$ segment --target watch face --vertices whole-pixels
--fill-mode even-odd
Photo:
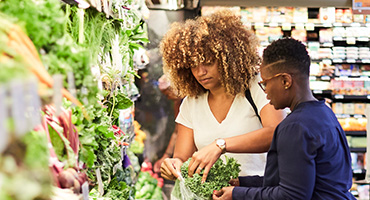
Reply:
[[[221,139],[218,139],[217,142],[217,144],[221,146],[225,145],[225,140]]]

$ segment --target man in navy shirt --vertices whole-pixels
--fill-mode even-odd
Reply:
[[[277,127],[268,153],[264,177],[253,176],[245,177],[239,177],[239,187],[227,187],[214,193],[213,199],[266,199],[270,200],[277,199],[322,199],[326,200],[331,199],[335,200],[342,199],[356,199],[349,191],[352,184],[351,158],[345,134],[332,110],[326,106],[324,101],[319,101],[313,96],[309,86],[309,76],[310,58],[304,45],[300,42],[291,38],[284,38],[271,43],[264,51],[261,69],[261,77],[260,86],[265,91],[270,102],[276,109],[283,109],[287,107],[292,111]]]

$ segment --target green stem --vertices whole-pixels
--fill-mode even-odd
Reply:
[[[115,96],[113,96],[113,103],[112,108],[110,114],[110,118],[112,118],[112,114],[115,106]]]

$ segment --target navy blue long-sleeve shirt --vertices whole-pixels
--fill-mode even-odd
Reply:
[[[264,177],[253,176],[239,177],[241,187],[234,187],[232,195],[233,199],[266,199],[270,200],[295,199],[355,199],[349,191],[352,184],[352,175],[350,154],[345,134],[332,110],[325,105],[324,101],[307,101],[299,104],[276,128],[270,148],[268,152]]]

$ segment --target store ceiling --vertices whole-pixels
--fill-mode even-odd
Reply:
[[[281,6],[304,7],[352,7],[352,0],[200,0],[200,5],[203,6],[239,6],[243,7],[258,6]]]

